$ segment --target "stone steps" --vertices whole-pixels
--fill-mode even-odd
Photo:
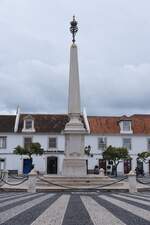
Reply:
[[[78,177],[64,176],[54,176],[48,175],[44,175],[41,177],[45,179],[58,180],[69,180],[67,181],[72,180],[85,180],[83,181],[88,180],[110,180],[110,179],[114,180],[114,178],[111,178],[107,176],[92,175],[88,175],[83,177],[82,176]]]
[[[44,176],[40,178],[44,180],[37,179],[37,186],[42,186],[46,187],[50,186],[54,186],[55,184],[59,186],[59,185],[71,187],[77,187],[81,186],[88,187],[107,185],[115,182],[116,180],[112,178],[106,177],[95,176],[77,177],[71,177],[53,176]],[[123,184],[123,182],[120,182],[113,185],[119,186],[122,186]]]

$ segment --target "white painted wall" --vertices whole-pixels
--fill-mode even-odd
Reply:
[[[0,136],[7,136],[7,148],[5,149],[0,149],[0,158],[5,158],[6,160],[6,169],[13,170],[17,170],[22,173],[23,161],[23,157],[19,156],[16,156],[12,154],[14,149],[17,145],[19,145],[23,146],[24,142],[24,137],[28,137],[28,136],[32,137],[32,141],[35,142],[39,142],[44,149],[44,150],[48,150],[48,138],[51,137],[57,137],[57,149],[52,149],[55,150],[59,150],[64,151],[65,147],[65,139],[64,135],[40,134],[35,133],[29,134],[19,134],[15,133],[11,134],[1,133]],[[125,135],[107,135],[107,146],[111,145],[117,147],[121,147],[123,143],[123,138],[126,137],[132,138],[132,149],[130,150],[130,154],[133,158],[132,163],[132,169],[136,169],[136,161],[137,155],[139,152],[146,151],[147,149],[147,140],[150,136],[145,136]],[[93,155],[93,157],[89,157],[85,156],[88,160],[88,169],[94,169],[95,165],[99,165],[99,159],[102,158],[102,152],[98,147],[98,138],[104,136],[102,135],[90,135],[90,134],[85,136],[85,146],[91,145],[91,152]],[[47,165],[47,157],[50,156],[57,156],[58,158],[58,174],[61,174],[64,154],[59,154],[52,153],[48,154],[44,154],[43,156],[34,156],[33,158],[33,162],[35,165],[36,170],[38,170],[44,173],[46,171]],[[120,163],[118,167],[118,173],[123,173],[123,163]],[[146,172],[150,171],[147,163],[144,167],[145,172]]]
[[[44,150],[48,150],[48,141],[49,137],[57,137],[57,150],[64,150],[65,142],[64,136],[62,135],[43,134],[37,134],[33,133],[29,134],[18,134],[14,133],[14,134],[1,133],[0,136],[7,136],[7,148],[5,149],[0,149],[0,153],[12,153],[14,149],[17,145],[24,146],[24,137],[32,137],[32,142],[39,142],[44,149]]]
[[[106,137],[107,139],[107,146],[111,145],[117,147],[122,147],[123,143],[123,138],[131,138],[132,140],[131,142],[132,148],[129,152],[132,158],[133,158],[132,163],[132,169],[135,170],[136,166],[136,162],[137,154],[143,151],[147,151],[147,139],[150,138],[150,136],[144,136],[126,135],[113,135],[115,136],[110,135],[104,136],[106,135],[87,135],[85,138],[85,146],[91,145],[91,152],[94,156],[92,157],[94,158],[88,157],[89,165],[89,169],[93,169],[96,164],[98,164],[98,159],[102,158],[102,152],[99,148],[98,150],[98,138],[101,137]],[[124,168],[123,163],[120,163],[118,167],[118,173],[122,174],[124,170]],[[149,169],[148,164],[145,164],[144,167],[145,172],[148,173],[149,171]]]
[[[9,170],[18,170],[19,173],[22,173],[23,169],[23,158],[27,158],[27,156],[18,156],[13,154],[14,149],[17,145],[24,146],[24,137],[32,137],[32,142],[38,142],[40,143],[42,148],[47,151],[48,150],[53,151],[51,150],[58,151],[56,150],[63,151],[64,151],[65,141],[64,136],[62,135],[48,134],[34,134],[36,133],[28,134],[21,134],[13,133],[15,134],[2,133],[4,134],[0,134],[0,136],[7,136],[7,148],[5,149],[0,149],[0,158],[4,158],[6,162],[5,163],[5,168]],[[46,155],[41,156],[33,156],[33,164],[35,165],[35,169],[43,173],[45,173],[47,166],[47,157],[56,154],[48,153],[50,154],[46,153]],[[48,149],[48,145],[49,137],[57,137],[57,148],[55,149]],[[57,155],[58,157],[58,173],[62,172],[61,171],[63,159],[63,154],[61,155]]]

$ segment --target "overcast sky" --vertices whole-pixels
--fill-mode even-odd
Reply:
[[[75,14],[78,21],[79,31],[76,38],[78,47],[82,107],[86,107],[88,115],[115,115],[145,113],[150,113],[150,6],[150,0],[82,0],[0,0],[0,113],[14,113],[19,103],[22,112],[67,113],[67,105],[69,66],[69,55],[71,40],[71,35],[69,32],[69,23],[72,19],[72,15]]]

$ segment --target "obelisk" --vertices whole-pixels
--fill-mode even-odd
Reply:
[[[64,130],[65,138],[65,155],[63,163],[63,172],[62,172],[64,176],[69,176],[73,177],[84,176],[87,174],[86,164],[86,160],[84,158],[84,137],[87,132],[84,126],[83,120],[81,115],[80,96],[80,85],[79,78],[78,59],[78,55],[77,46],[75,43],[75,36],[78,30],[77,23],[77,22],[73,16],[73,21],[69,24],[71,24],[70,30],[73,36],[72,45],[71,43],[70,52],[70,61],[69,82],[68,107],[68,111],[69,121],[66,125]]]

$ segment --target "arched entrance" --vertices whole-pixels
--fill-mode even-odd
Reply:
[[[47,157],[47,174],[57,174],[57,161],[58,161],[57,157],[53,156],[51,157]]]
[[[27,174],[30,173],[31,169],[32,171],[32,159],[26,158],[27,159],[23,159],[23,174]]]
[[[103,168],[105,172],[106,175],[106,160],[104,159],[99,159],[99,168]]]
[[[144,175],[144,171],[143,162],[139,160],[137,160],[137,166],[136,171],[137,175]]]
[[[124,174],[128,174],[131,170],[132,169],[131,166],[131,160],[130,159],[128,160],[124,160]]]

